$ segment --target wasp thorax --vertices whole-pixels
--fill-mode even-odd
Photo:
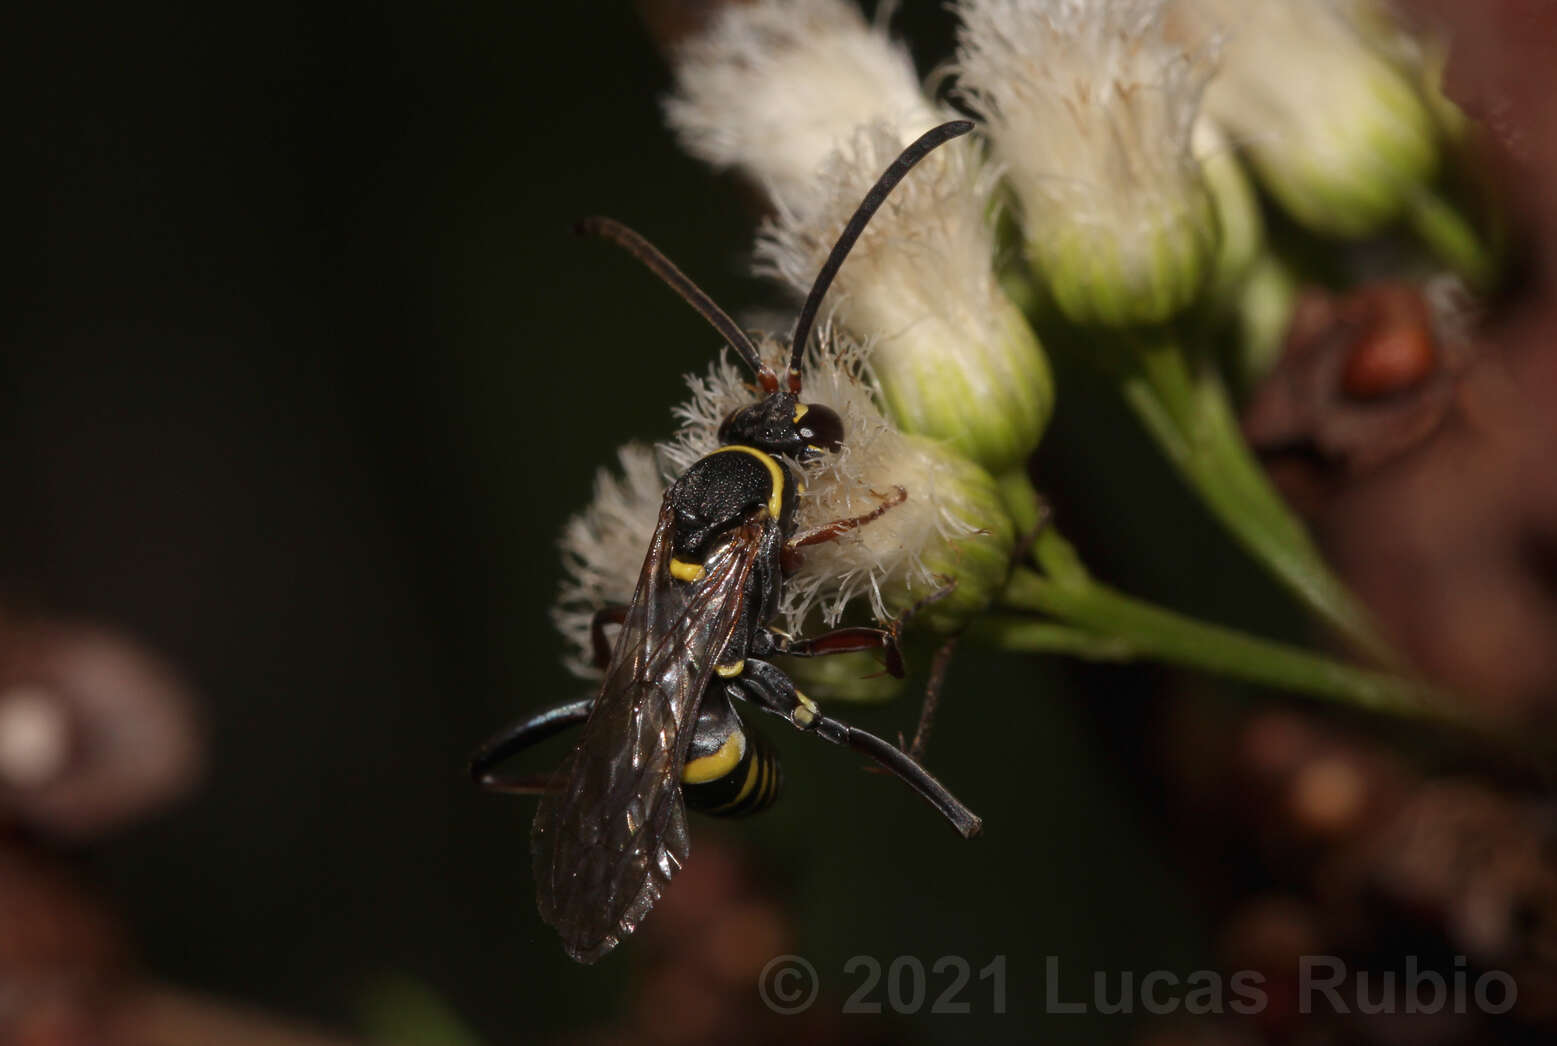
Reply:
[[[840,447],[844,432],[843,422],[838,413],[825,405],[800,403],[793,393],[775,392],[758,403],[732,412],[719,426],[718,437],[721,443],[750,445],[769,453],[786,455],[800,461],[807,461],[824,452],[836,452]]]

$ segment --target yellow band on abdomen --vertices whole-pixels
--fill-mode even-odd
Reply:
[[[682,781],[687,784],[701,784],[717,780],[729,774],[739,763],[745,752],[745,736],[737,730],[714,753],[687,761],[683,768]]]

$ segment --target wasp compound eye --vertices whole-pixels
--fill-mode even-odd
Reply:
[[[805,448],[813,452],[825,451],[834,452],[839,449],[844,435],[844,428],[842,420],[836,411],[824,405],[808,404],[796,422],[798,433]]]

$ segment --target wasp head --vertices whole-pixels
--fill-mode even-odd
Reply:
[[[786,455],[800,461],[811,460],[822,453],[837,451],[843,438],[843,421],[835,411],[825,405],[801,403],[793,392],[775,391],[757,403],[734,412],[725,419],[717,432],[720,443],[750,445],[768,453]]]

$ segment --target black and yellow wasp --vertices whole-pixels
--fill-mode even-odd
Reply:
[[[870,513],[796,533],[797,483],[785,459],[804,462],[838,449],[844,436],[841,418],[825,405],[800,403],[802,355],[822,298],[855,241],[894,186],[933,148],[972,129],[968,121],[952,121],[923,134],[892,163],[860,203],[815,280],[796,322],[785,382],[762,360],[750,338],[691,281],[641,237],[609,219],[587,219],[580,230],[615,241],[640,259],[700,312],[754,372],[764,398],[731,414],[719,428],[720,447],[692,464],[667,490],[630,605],[597,613],[592,631],[595,654],[605,673],[597,696],[542,711],[496,736],[472,760],[475,779],[497,790],[527,791],[496,775],[497,765],[541,739],[583,720],[581,741],[543,790],[531,837],[540,913],[560,934],[567,953],[581,962],[596,962],[635,929],[689,855],[687,805],[720,815],[752,812],[772,802],[780,783],[779,765],[764,740],[741,721],[736,698],[789,720],[795,727],[862,752],[918,790],[967,838],[979,833],[981,821],[906,753],[886,741],[824,715],[770,659],[881,648],[889,672],[903,674],[894,630],[847,628],[800,640],[771,627],[787,575],[798,566],[802,547],[834,539],[883,515],[906,496],[900,487]],[[613,647],[603,629],[620,624]]]

